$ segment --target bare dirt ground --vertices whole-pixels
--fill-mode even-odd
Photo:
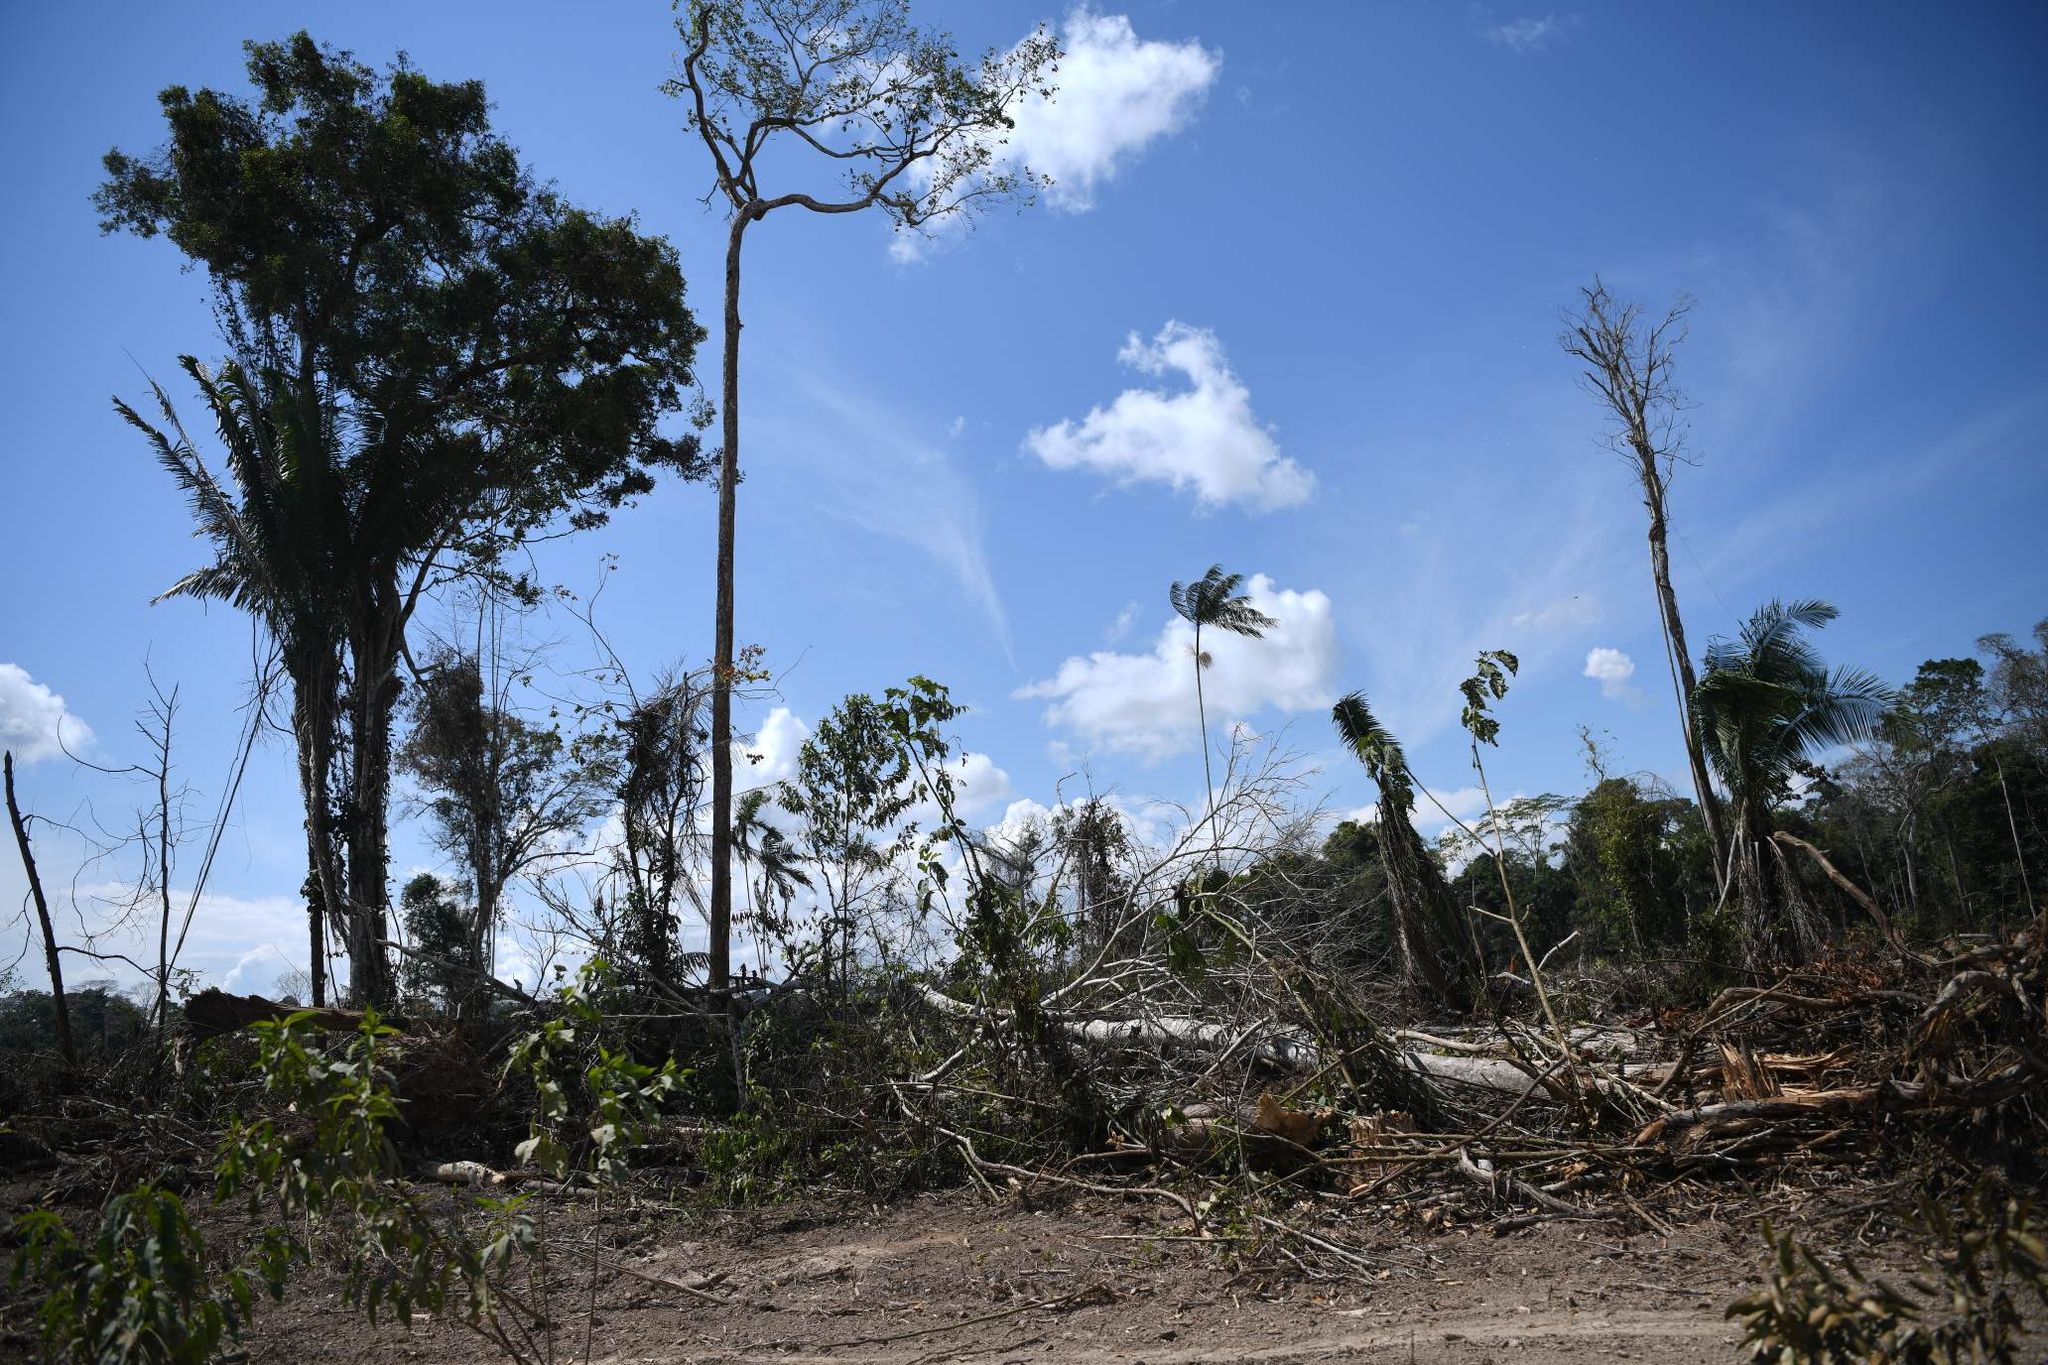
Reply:
[[[985,1205],[965,1191],[890,1207],[607,1219],[601,1231],[608,1257],[627,1268],[598,1273],[588,1357],[595,1362],[854,1361],[884,1363],[1080,1361],[1159,1364],[1218,1361],[1563,1362],[1626,1360],[1682,1363],[1736,1361],[1738,1336],[1721,1309],[1756,1280],[1763,1250],[1753,1223],[1698,1222],[1667,1236],[1620,1237],[1600,1224],[1547,1223],[1499,1238],[1479,1229],[1432,1234],[1395,1226],[1359,1242],[1380,1268],[1338,1281],[1234,1267],[1229,1244],[1195,1244],[1148,1208],[1104,1200],[1036,1210]],[[496,1348],[454,1323],[371,1326],[341,1303],[334,1282],[304,1279],[283,1305],[262,1309],[248,1344],[251,1365],[495,1360]],[[584,1359],[584,1306],[591,1300],[590,1219],[571,1216],[552,1230],[555,1302],[573,1306],[556,1346],[562,1360]],[[698,1282],[717,1274],[718,1303],[660,1281]],[[1883,1267],[1895,1257],[1864,1252],[1865,1262]]]

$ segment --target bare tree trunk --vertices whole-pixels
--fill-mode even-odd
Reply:
[[[1198,719],[1205,778],[1205,809],[1204,824],[1212,840],[1216,836],[1213,828],[1214,808],[1214,790],[1210,746],[1206,725],[1206,708],[1203,681],[1203,661],[1200,641],[1201,625],[1198,620],[1194,625],[1194,660],[1198,707]]]
[[[338,918],[346,924],[340,901],[343,883],[334,865],[335,848],[330,780],[333,758],[336,683],[332,663],[294,678],[294,727],[297,744],[313,894],[308,896],[309,976],[313,1007],[324,1008],[326,1004],[327,923]]]
[[[77,1062],[61,968],[61,963],[45,894],[33,855],[26,822],[20,811],[15,791],[13,755],[10,750],[4,754],[5,797],[11,824],[29,884],[43,942],[47,970],[51,984],[54,1020],[60,1052],[68,1066],[75,1067]]]
[[[751,206],[736,213],[729,236],[725,273],[723,356],[721,393],[722,417],[717,542],[715,636],[711,707],[712,809],[711,813],[708,984],[714,993],[726,989],[730,974],[730,933],[732,898],[730,856],[732,831],[731,692],[734,676],[734,604],[736,487],[739,475],[739,388],[741,255],[744,233],[754,214]]]
[[[1671,377],[1675,350],[1690,303],[1682,298],[1657,324],[1643,325],[1636,305],[1618,303],[1598,280],[1583,292],[1584,311],[1569,320],[1562,348],[1588,365],[1583,377],[1592,392],[1604,402],[1617,424],[1611,435],[1613,449],[1630,460],[1638,474],[1650,520],[1648,539],[1663,636],[1683,729],[1689,770],[1712,847],[1717,874],[1737,832],[1728,826],[1708,773],[1693,697],[1697,682],[1670,576],[1668,549],[1667,471],[1682,455],[1683,432],[1675,425],[1684,402]]]
[[[346,942],[350,963],[349,1002],[356,1007],[388,1008],[395,1001],[395,982],[384,945],[388,936],[388,818],[391,759],[391,724],[398,693],[396,645],[374,613],[371,621],[356,633],[351,650],[357,668],[351,703],[350,787],[346,815]]]
[[[159,945],[156,984],[155,1024],[160,1036],[167,1024],[170,953],[169,931],[172,913],[170,883],[172,872],[168,781],[171,759],[172,724],[176,703],[176,688],[166,703],[158,693],[162,725],[155,772],[158,800],[158,832],[157,873],[159,900]]]
[[[1642,462],[1646,501],[1650,509],[1649,547],[1661,618],[1672,665],[1690,772],[1708,835],[1716,852],[1716,866],[1726,839],[1722,811],[1707,770],[1693,700],[1697,680],[1670,576],[1665,505],[1665,485],[1655,463],[1655,453],[1646,440],[1637,453]]]
[[[2037,908],[2034,901],[2017,824],[2001,760],[1994,753],[1994,762],[1999,781],[2003,801],[2007,815],[2023,892],[2027,909],[2031,911]]]

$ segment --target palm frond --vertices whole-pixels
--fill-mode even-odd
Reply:
[[[1251,606],[1250,598],[1237,592],[1243,581],[1243,574],[1226,573],[1220,564],[1213,564],[1200,579],[1190,583],[1174,582],[1169,589],[1169,601],[1176,613],[1198,628],[1213,627],[1256,638],[1278,622]]]
[[[1413,779],[1398,739],[1375,717],[1363,692],[1355,691],[1339,699],[1332,709],[1332,720],[1341,742],[1362,764],[1381,792],[1383,806],[1404,813],[1413,805]]]
[[[1892,690],[1871,672],[1843,667],[1830,676],[1818,651],[1805,634],[1837,618],[1834,606],[1818,599],[1769,602],[1751,616],[1737,641],[1717,641],[1707,654],[1708,671],[1694,689],[1693,703],[1706,756],[1737,803],[1761,810],[1783,798],[1797,773],[1814,751],[1867,736],[1895,699]]]

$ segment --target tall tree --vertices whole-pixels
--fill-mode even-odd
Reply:
[[[328,925],[346,926],[336,836],[333,780],[345,637],[344,587],[354,562],[358,531],[342,468],[343,442],[334,405],[324,391],[309,404],[280,376],[258,377],[231,360],[215,375],[189,355],[180,360],[213,420],[223,455],[223,479],[208,466],[161,386],[151,384],[161,426],[117,400],[116,410],[145,436],[157,458],[189,500],[197,536],[210,542],[214,560],[181,578],[156,599],[184,596],[228,602],[256,617],[269,633],[291,692],[290,711],[308,843],[310,988],[314,1006],[325,1006]]]
[[[1648,517],[1648,543],[1661,627],[1695,795],[1716,854],[1716,877],[1722,877],[1727,844],[1721,805],[1709,777],[1699,719],[1693,704],[1697,682],[1672,581],[1668,553],[1668,489],[1677,464],[1693,462],[1684,450],[1683,396],[1673,379],[1676,346],[1683,340],[1691,301],[1681,296],[1658,322],[1647,321],[1639,305],[1618,301],[1598,279],[1582,291],[1581,311],[1569,317],[1560,342],[1567,354],[1583,362],[1582,382],[1611,414],[1608,445],[1628,463],[1638,480]]]
[[[1706,655],[1707,672],[1694,693],[1707,755],[1728,791],[1733,814],[1730,890],[1741,918],[1746,948],[1754,962],[1806,956],[1818,935],[1779,843],[1773,841],[1774,811],[1785,801],[1817,750],[1862,739],[1874,729],[1893,699],[1890,689],[1873,674],[1848,667],[1830,671],[1805,634],[1835,620],[1837,609],[1821,600],[1771,601],[1753,613],[1736,640],[1714,640]]]
[[[1378,850],[1387,874],[1387,887],[1404,980],[1409,989],[1437,1001],[1461,1002],[1468,996],[1457,966],[1457,913],[1442,875],[1411,821],[1416,784],[1398,739],[1375,718],[1362,691],[1342,697],[1333,707],[1332,720],[1341,741],[1363,765],[1381,794],[1377,807]]]
[[[732,787],[731,769],[736,491],[740,476],[739,382],[742,248],[748,228],[778,209],[797,207],[832,216],[879,209],[899,231],[916,232],[995,200],[1028,195],[1037,182],[1029,171],[1008,166],[999,153],[1017,107],[1031,93],[1047,96],[1058,47],[1042,30],[1006,52],[989,51],[970,69],[948,36],[912,25],[907,0],[691,0],[678,6],[677,28],[686,48],[679,68],[664,88],[684,102],[687,125],[704,143],[713,163],[713,195],[731,212],[725,259],[714,662],[711,716],[712,783],[710,925],[710,985],[722,990],[730,970]],[[786,150],[811,156],[823,183],[778,192],[762,188],[760,167]]]
[[[347,883],[326,890],[345,923],[352,999],[383,1004],[394,990],[387,957],[389,793],[393,718],[407,627],[424,593],[449,573],[485,573],[519,584],[502,567],[511,548],[552,527],[587,528],[652,487],[656,471],[704,474],[695,433],[669,434],[663,419],[681,409],[700,332],[686,306],[675,253],[665,241],[570,206],[521,166],[513,148],[491,130],[481,82],[433,83],[401,60],[381,73],[301,33],[283,42],[245,45],[255,99],[173,85],[161,95],[170,141],[146,159],[111,151],[97,201],[105,230],[165,235],[211,277],[226,342],[263,384],[300,409],[299,428],[348,435],[347,449],[330,461],[357,535],[337,584],[347,656],[347,784],[340,810]]]
[[[1237,591],[1243,580],[1242,574],[1226,574],[1219,563],[1214,565],[1198,580],[1191,583],[1174,582],[1169,589],[1169,600],[1175,612],[1193,626],[1194,639],[1192,647],[1205,778],[1205,826],[1214,818],[1214,788],[1206,720],[1206,706],[1202,675],[1212,659],[1201,647],[1204,628],[1223,630],[1253,638],[1261,638],[1264,631],[1278,623],[1252,606],[1249,596]]]

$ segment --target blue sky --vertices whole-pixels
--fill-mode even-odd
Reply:
[[[2048,340],[2043,340],[2047,20],[2030,6],[1284,6],[1141,2],[1086,11],[932,1],[917,11],[973,47],[1010,44],[1043,19],[1074,48],[1065,107],[1026,122],[1019,141],[1060,180],[1052,195],[901,259],[882,220],[774,216],[749,243],[739,635],[765,646],[782,683],[746,717],[778,755],[840,696],[927,673],[969,703],[970,795],[989,821],[1081,770],[1132,798],[1200,799],[1191,693],[1165,590],[1216,561],[1253,576],[1282,627],[1263,643],[1219,646],[1211,703],[1329,765],[1311,786],[1339,810],[1369,801],[1365,781],[1328,749],[1327,703],[1362,686],[1444,793],[1469,787],[1454,692],[1476,649],[1504,645],[1524,658],[1492,769],[1496,793],[1580,789],[1579,724],[1607,732],[1622,768],[1681,770],[1646,570],[1640,502],[1556,344],[1559,311],[1593,275],[1656,308],[1684,290],[1699,300],[1681,362],[1698,467],[1681,471],[1673,500],[1677,586],[1697,648],[1771,595],[1827,596],[1843,610],[1823,648],[1892,677],[2047,614]],[[200,556],[172,490],[107,404],[215,347],[203,284],[165,243],[99,236],[88,200],[105,150],[156,146],[162,85],[242,87],[239,42],[301,27],[378,63],[402,48],[431,76],[485,80],[503,133],[575,202],[639,218],[678,245],[699,314],[714,322],[722,222],[701,204],[708,168],[659,86],[675,46],[665,5],[11,6],[5,16],[0,151],[15,208],[0,224],[8,574],[0,649],[0,710],[28,802],[58,819],[119,823],[141,794],[48,753],[59,726],[99,763],[132,761],[145,666],[182,688],[181,774],[210,811],[239,732],[251,637],[232,611],[148,602]],[[671,485],[602,532],[545,547],[543,576],[583,591],[605,576],[601,619],[635,669],[702,660],[710,642],[711,490]],[[274,735],[258,751],[186,960],[245,989],[266,989],[301,939],[293,899],[304,866],[289,751]],[[46,870],[66,898],[127,875],[52,831]],[[579,667],[580,626],[559,614],[526,627]],[[417,832],[400,832],[401,868],[435,861]]]

